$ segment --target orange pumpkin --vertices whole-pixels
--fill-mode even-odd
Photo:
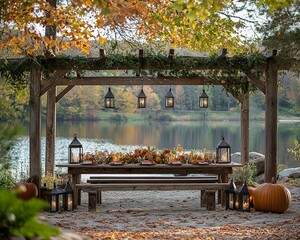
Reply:
[[[274,179],[272,179],[272,183],[265,183],[256,188],[253,193],[254,198],[254,206],[256,210],[267,212],[282,213],[286,211],[290,207],[291,203],[291,195],[289,190],[284,186],[283,185],[274,183]]]
[[[25,200],[29,200],[33,198],[38,196],[38,190],[35,184],[30,182],[19,182],[21,183],[17,183],[15,188],[16,192],[18,198]]]
[[[254,191],[257,189],[255,188],[256,187],[248,186],[248,191],[250,195],[250,207],[254,207],[254,203],[253,199]]]

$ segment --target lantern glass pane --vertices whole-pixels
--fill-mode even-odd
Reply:
[[[234,207],[234,194],[233,193],[229,193],[228,197],[229,195],[229,200],[228,205],[229,203],[228,207],[231,209],[235,208]]]
[[[166,97],[165,101],[165,105],[167,108],[171,108],[174,107],[174,98],[168,97]]]
[[[73,209],[73,203],[72,194],[67,194],[67,210],[70,211]]]
[[[246,211],[249,210],[250,203],[249,200],[249,195],[243,195],[242,198],[242,202],[243,206],[242,204],[242,210]]]
[[[74,163],[79,163],[80,161],[81,148],[70,148],[71,157],[71,161]]]
[[[56,197],[58,196],[54,195],[51,195],[51,203],[50,210],[54,212],[55,211],[57,211],[57,204],[56,200],[57,198]]]
[[[61,210],[65,209],[64,208],[63,194],[59,194],[61,195],[58,195],[58,198],[59,208]]]
[[[141,108],[145,108],[146,104],[146,99],[144,98],[138,98],[138,107]]]

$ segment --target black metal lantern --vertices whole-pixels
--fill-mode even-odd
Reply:
[[[64,202],[65,200],[64,206],[65,204],[65,210],[70,211],[74,210],[73,209],[73,190],[69,182],[67,182],[67,183],[64,190],[65,190],[65,195]]]
[[[232,179],[230,183],[225,191],[226,201],[226,210],[231,209],[229,210],[233,210],[235,209],[236,195],[236,188],[235,184]]]
[[[199,107],[202,108],[208,108],[208,96],[203,88],[203,91],[200,97],[199,98]]]
[[[69,163],[71,164],[78,163],[82,162],[83,150],[82,145],[77,138],[77,134],[74,134],[73,137],[74,137],[73,141],[69,144]]]
[[[109,86],[108,91],[105,96],[105,108],[114,108],[115,104],[114,96],[112,92],[111,93],[111,89]]]
[[[249,193],[246,180],[245,179],[243,186],[238,189],[236,197],[236,209],[237,209],[241,211],[250,211],[250,193]]]
[[[146,96],[142,88],[141,91],[137,96],[138,100],[138,108],[146,108]]]
[[[170,88],[165,97],[165,107],[168,108],[174,108],[174,97],[172,93],[171,88]]]
[[[54,186],[49,195],[49,202],[50,206],[49,211],[51,212],[55,212],[61,210],[65,210],[64,200],[65,194],[65,190],[58,188],[57,187],[55,182],[54,185]]]
[[[228,144],[224,138],[223,136],[222,139],[219,143],[216,148],[216,162],[219,163],[230,163],[231,161],[231,148],[229,144]]]

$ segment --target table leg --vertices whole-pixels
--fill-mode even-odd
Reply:
[[[223,171],[225,172],[221,173],[221,182],[224,183],[228,183],[228,173],[229,175],[228,171]],[[224,207],[226,205],[226,201],[225,192],[226,191],[222,190],[221,197],[222,206]]]
[[[81,180],[81,174],[72,174],[72,186],[74,193],[74,208],[77,208],[78,203],[80,203],[78,191],[79,191],[81,190],[76,191],[76,184],[79,184]]]

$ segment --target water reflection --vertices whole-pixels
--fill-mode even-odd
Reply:
[[[185,150],[200,149],[214,150],[223,135],[232,147],[232,152],[239,152],[241,140],[240,135],[240,123],[238,122],[177,122],[133,122],[129,123],[113,122],[57,122],[56,160],[61,161],[67,159],[67,152],[68,144],[72,141],[74,133],[77,133],[79,140],[83,143],[84,151],[93,151],[99,148],[108,148],[107,150],[115,151],[119,149],[130,149],[134,146],[154,146],[160,149],[165,148],[174,148],[179,144],[183,146]],[[293,147],[294,139],[300,140],[300,123],[288,123],[278,123],[278,149],[279,163],[285,164],[289,167],[300,167],[300,162],[294,161],[288,153],[287,148]],[[265,149],[264,145],[265,133],[264,122],[250,122],[250,151],[264,153]],[[26,149],[22,154],[15,152],[14,154],[24,161],[24,159],[28,160],[29,156],[28,150],[29,146],[28,127],[22,129],[21,135],[26,136],[26,143],[22,142],[22,146]],[[44,159],[45,145],[43,137],[42,150],[42,159]],[[45,137],[45,126],[42,126],[42,133]]]

